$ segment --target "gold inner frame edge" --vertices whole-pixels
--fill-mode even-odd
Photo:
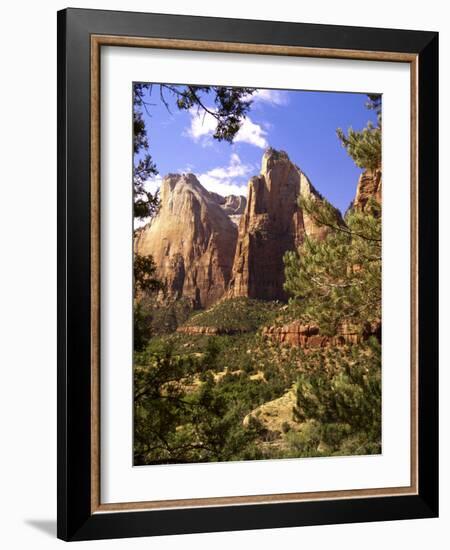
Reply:
[[[220,506],[309,501],[316,500],[336,500],[348,498],[399,496],[418,494],[418,290],[418,112],[418,55],[410,53],[337,49],[190,40],[133,37],[109,35],[91,35],[90,78],[90,125],[91,242],[91,401],[91,513]],[[411,213],[411,346],[411,485],[406,487],[373,488],[348,490],[219,497],[112,503],[101,503],[100,444],[100,223],[100,196],[101,186],[100,163],[100,51],[102,46],[134,47],[248,54],[271,55],[400,62],[410,64],[411,102],[410,127],[411,131],[411,193],[410,197]]]

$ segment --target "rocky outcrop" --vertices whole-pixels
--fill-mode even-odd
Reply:
[[[230,297],[242,296],[270,300],[287,299],[283,289],[284,277],[283,255],[286,251],[296,249],[303,241],[305,236],[323,238],[327,232],[327,228],[318,226],[298,205],[298,196],[310,197],[320,201],[324,200],[314,188],[304,173],[292,163],[286,153],[270,148],[264,153],[260,175],[251,178],[248,184],[247,204],[239,224],[239,232],[229,293]],[[340,214],[336,209],[336,215],[340,220]]]
[[[245,197],[241,195],[233,195],[223,196],[216,193],[209,193],[216,201],[221,207],[228,216],[231,221],[237,226],[239,225],[240,219],[244,211],[245,211],[246,203],[247,202]]]
[[[204,188],[193,174],[169,174],[162,182],[160,191],[161,205],[158,213],[151,223],[136,233],[134,244],[135,252],[141,255],[152,255],[157,269],[157,275],[166,287],[166,297],[172,300],[182,296],[191,300],[194,307],[209,307],[223,296],[229,284],[237,237],[237,229],[215,197]]]
[[[335,347],[358,344],[366,340],[371,336],[376,336],[381,342],[381,323],[375,323],[372,325],[367,325],[362,332],[357,326],[347,322],[342,322],[338,328],[336,335],[330,336],[320,334],[319,326],[312,324],[302,324],[299,320],[282,326],[275,326],[265,327],[262,332],[263,337],[280,344],[285,344],[306,349],[314,348]]]
[[[365,210],[367,204],[370,198],[374,198],[377,202],[381,204],[382,192],[382,174],[381,169],[376,169],[372,170],[367,170],[361,174],[358,183],[355,198],[353,204],[354,209]]]
[[[259,421],[263,427],[270,431],[274,436],[281,436],[284,426],[292,421],[293,409],[296,404],[296,392],[295,387],[290,389],[282,396],[271,401],[266,402],[256,408],[244,417],[243,424],[245,427],[249,426],[251,419],[255,419]]]
[[[237,329],[228,329],[210,326],[197,326],[185,325],[177,328],[177,332],[180,333],[192,335],[229,335],[238,334],[243,332]]]
[[[215,335],[219,334],[219,330],[217,327],[195,326],[181,326],[177,328],[177,332],[180,333],[192,335]]]
[[[241,195],[233,195],[223,196],[216,193],[209,193],[214,199],[222,208],[227,215],[240,215],[244,212],[246,205],[246,198]]]

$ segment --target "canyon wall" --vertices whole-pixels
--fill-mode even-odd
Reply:
[[[215,196],[207,191],[193,174],[169,174],[162,182],[160,192],[161,205],[157,215],[146,227],[136,233],[134,246],[136,254],[152,256],[156,265],[158,278],[166,285],[165,296],[170,299],[184,297],[190,299],[194,308],[208,307],[223,296],[229,284],[237,237],[237,228]]]
[[[283,257],[286,251],[296,249],[303,241],[305,236],[322,238],[327,234],[328,228],[318,226],[298,204],[299,196],[310,197],[319,201],[324,200],[301,170],[291,162],[287,153],[269,148],[262,158],[261,174],[250,179],[248,186],[247,204],[239,225],[239,232],[228,296],[233,297],[242,296],[270,300],[286,300],[286,294],[283,289],[284,277]],[[341,215],[336,209],[336,215],[339,220]]]

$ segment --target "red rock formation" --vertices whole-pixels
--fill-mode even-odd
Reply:
[[[374,198],[377,202],[381,204],[382,192],[382,174],[381,169],[377,169],[373,170],[367,170],[361,174],[358,183],[355,198],[352,206],[357,209],[364,210],[370,198]]]
[[[161,202],[160,210],[151,223],[135,234],[135,252],[141,255],[152,255],[156,264],[158,277],[167,285],[167,298],[174,299],[182,296],[191,299],[194,307],[208,307],[222,297],[229,283],[237,236],[237,229],[215,198],[204,188],[193,174],[182,175],[172,174],[163,179],[160,190]]]
[[[247,206],[239,224],[239,233],[230,286],[229,297],[241,296],[271,300],[287,298],[283,289],[284,277],[283,255],[286,251],[295,249],[303,242],[305,235],[321,238],[326,235],[328,229],[316,225],[312,219],[298,206],[298,196],[312,197],[316,200],[323,200],[302,171],[290,161],[286,152],[268,149],[263,156],[261,174],[250,179],[248,186]],[[340,216],[337,210],[335,215]]]
[[[362,332],[355,326],[347,322],[343,322],[339,327],[336,335],[332,336],[321,335],[318,326],[313,324],[302,324],[299,320],[282,326],[275,326],[265,327],[262,332],[263,336],[268,339],[281,344],[285,344],[306,349],[330,347],[340,347],[346,345],[354,345],[362,342],[372,335],[381,340],[381,323],[377,323],[372,326],[368,326]]]

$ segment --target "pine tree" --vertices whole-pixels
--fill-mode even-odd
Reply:
[[[308,372],[299,377],[297,384],[296,405],[293,410],[293,420],[301,423],[301,429],[292,442],[299,452],[307,455],[358,454],[372,454],[381,452],[381,347],[377,339],[373,338],[363,344],[349,348],[332,349],[326,352],[318,351],[311,353],[304,359],[308,364]]]
[[[369,100],[366,104],[367,108],[376,112],[377,116],[377,126],[369,121],[364,129],[360,131],[356,131],[349,127],[347,136],[340,127],[336,132],[343,146],[358,167],[373,170],[381,166],[381,155],[382,151],[381,130],[382,117],[381,104],[381,95],[377,94],[368,94]]]
[[[368,326],[381,323],[381,206],[374,198],[370,199],[364,209],[350,208],[343,221],[337,218],[329,204],[301,197],[299,204],[318,225],[328,227],[329,233],[322,241],[306,238],[299,250],[285,253],[285,289],[290,295],[290,307],[300,319],[318,324],[322,333],[335,335],[343,322],[349,323],[363,334],[367,332]],[[304,373],[298,377],[297,386],[296,405],[293,410],[293,420],[300,423],[300,429],[289,436],[292,452],[297,456],[307,456],[341,454],[371,454],[381,452],[381,345],[375,337],[356,345],[309,352],[303,358]],[[381,164],[381,96],[369,96],[369,107],[377,112],[378,127],[369,124],[360,132],[349,131],[348,137],[340,130],[336,131],[343,145],[358,166],[368,169],[378,168]]]
[[[347,321],[356,326],[363,332],[368,324],[379,322],[381,315],[381,227],[380,206],[372,199],[364,212],[353,210],[349,211],[344,222],[338,222],[331,209],[326,205],[310,199],[300,199],[301,206],[318,224],[329,228],[330,232],[324,240],[306,239],[298,251],[290,251],[285,254],[285,289],[290,295],[290,305],[297,315],[306,321],[318,323],[322,332],[326,334],[336,334],[340,323]]]
[[[149,152],[149,144],[147,132],[143,115],[143,108],[148,109],[148,104],[144,98],[150,84],[136,82],[133,86],[133,150],[135,161],[133,172],[134,198],[134,217],[138,219],[143,219],[153,216],[156,212],[159,206],[159,199],[158,194],[149,193],[145,188],[146,181],[157,175],[158,171]],[[145,154],[141,157],[138,155],[145,150]]]
[[[134,257],[133,272],[134,270],[134,285],[135,293],[153,293],[163,289],[164,287],[163,283],[157,279],[156,272],[156,266],[152,256],[150,255],[140,255],[135,252]]]
[[[156,266],[153,259],[150,255],[143,256],[135,253],[133,265],[134,287],[133,324],[133,331],[134,351],[142,351],[148,343],[152,335],[153,315],[151,308],[145,307],[143,297],[149,298],[164,288],[164,284],[156,277]]]
[[[372,199],[364,211],[351,209],[342,224],[331,217],[331,210],[316,201],[302,199],[301,205],[318,224],[327,226],[331,231],[323,241],[307,239],[297,252],[288,252],[285,256],[285,289],[291,294],[290,307],[299,319],[318,324],[322,333],[335,335],[344,321],[366,336],[381,320],[381,226],[380,205]],[[308,352],[302,360],[305,372],[298,378],[296,405],[293,412],[293,419],[301,424],[299,432],[290,436],[292,451],[297,456],[329,456],[333,454],[364,454],[379,453],[381,449],[381,348],[377,339],[373,337],[367,341],[351,346]]]
[[[215,382],[213,373],[221,369],[220,350],[211,339],[201,357],[176,354],[170,344],[150,346],[142,353],[136,355],[136,365],[134,375],[134,461],[135,465],[150,464],[164,464],[190,462],[203,462],[260,458],[253,444],[259,434],[256,426],[244,427],[242,421],[244,412],[238,399],[231,397]],[[196,381],[201,383],[196,391],[191,390]]]

